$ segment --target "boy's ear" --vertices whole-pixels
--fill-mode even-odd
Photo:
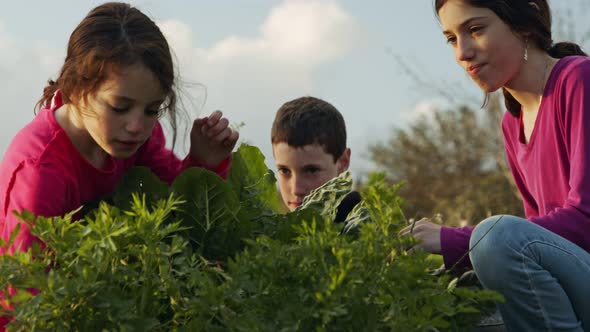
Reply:
[[[346,148],[342,154],[338,159],[336,162],[337,164],[338,175],[339,174],[349,169],[351,152],[350,148]]]

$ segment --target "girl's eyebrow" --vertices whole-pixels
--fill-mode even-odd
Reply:
[[[459,28],[461,29],[470,24],[474,21],[487,18],[484,16],[476,16],[478,17],[473,17],[466,20],[460,24],[459,23]],[[443,30],[443,34],[447,35],[452,33],[448,30]]]
[[[123,96],[113,95],[112,98],[119,100],[117,101],[127,102],[131,103],[135,101],[134,99],[127,97]],[[149,105],[162,104],[164,101],[164,99],[160,100],[157,100],[150,103]]]

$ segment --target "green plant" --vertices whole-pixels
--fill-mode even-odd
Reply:
[[[6,291],[9,286],[17,291],[5,298],[15,306],[4,312],[16,317],[10,328],[21,331],[170,331],[320,331],[397,330],[427,331],[462,330],[474,325],[499,298],[497,294],[472,288],[456,287],[456,280],[449,275],[435,276],[429,273],[433,265],[423,252],[408,257],[404,250],[414,240],[397,237],[397,231],[405,224],[396,187],[389,186],[382,175],[373,176],[363,194],[363,202],[352,211],[344,225],[331,223],[333,211],[349,190],[350,177],[345,174],[313,192],[303,208],[287,214],[279,213],[275,181],[258,149],[243,145],[234,155],[234,166],[228,182],[205,170],[190,169],[177,178],[170,188],[145,169],[135,169],[126,177],[109,204],[103,202],[79,221],[73,222],[75,211],[63,217],[43,218],[24,212],[19,216],[31,225],[31,232],[47,246],[34,245],[26,252],[0,257],[0,287]]]

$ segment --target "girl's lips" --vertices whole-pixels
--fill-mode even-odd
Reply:
[[[477,65],[472,65],[467,68],[467,71],[470,76],[473,76],[478,74],[481,70],[485,64],[479,64]]]
[[[126,148],[134,148],[140,144],[142,142],[136,141],[118,141],[116,142]]]

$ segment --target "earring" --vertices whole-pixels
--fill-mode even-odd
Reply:
[[[523,58],[525,62],[528,61],[528,38],[525,38],[524,53]]]

